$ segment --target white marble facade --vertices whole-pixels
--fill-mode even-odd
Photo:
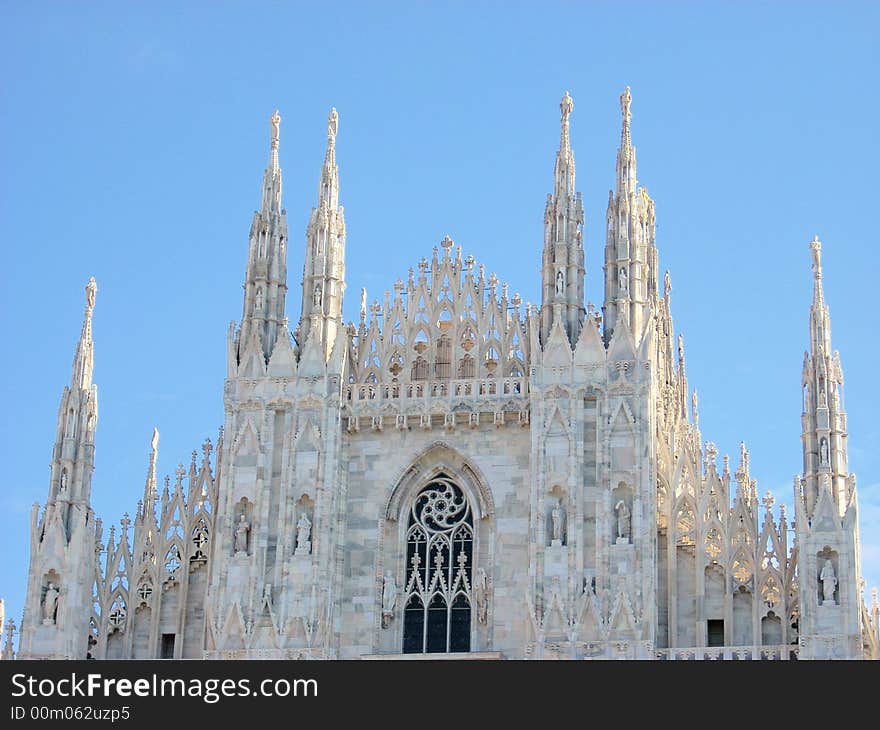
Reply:
[[[795,480],[795,518],[758,493],[744,445],[733,467],[700,432],[696,392],[688,387],[683,339],[672,328],[670,275],[658,269],[654,202],[637,182],[628,88],[621,96],[622,136],[607,211],[603,309],[584,306],[584,214],[568,132],[574,104],[567,92],[561,103],[561,140],[545,210],[541,302],[530,306],[447,237],[371,304],[362,289],[359,322],[343,323],[346,234],[335,149],[339,118],[332,109],[317,202],[308,223],[300,316],[292,333],[286,307],[288,235],[278,156],[281,116],[270,119],[270,158],[250,232],[242,319],[229,327],[224,424],[215,443],[208,442],[158,490],[156,471],[158,434],[154,432],[143,496],[134,513],[105,534],[90,505],[98,392],[92,381],[92,317],[97,286],[89,281],[85,317],[71,382],[62,395],[48,501],[33,511],[30,574],[18,656],[32,658],[385,658],[466,652],[475,658],[854,658],[878,655],[876,599],[869,610],[861,596],[855,477],[848,471],[840,357],[831,347],[829,313],[823,297],[820,243],[811,242],[815,286],[803,375],[804,470]]]

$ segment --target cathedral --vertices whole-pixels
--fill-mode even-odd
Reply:
[[[249,234],[241,319],[228,327],[223,426],[163,483],[156,473],[159,433],[154,431],[142,497],[119,523],[106,528],[90,506],[99,405],[93,375],[93,320],[98,286],[91,278],[70,382],[61,395],[47,500],[31,512],[30,568],[17,657],[33,659],[407,659],[449,654],[474,659],[880,659],[877,594],[866,604],[861,577],[856,478],[849,472],[841,358],[832,346],[819,239],[810,241],[813,289],[802,375],[802,471],[794,479],[794,515],[758,492],[744,445],[732,464],[700,432],[697,397],[687,379],[683,338],[673,330],[670,275],[659,270],[654,201],[638,183],[628,87],[621,96],[622,130],[605,222],[604,301],[601,310],[585,305],[584,214],[568,132],[574,103],[567,92],[561,100],[561,135],[544,216],[540,304],[526,303],[447,236],[371,303],[361,288],[359,321],[343,322],[346,232],[335,146],[339,115],[331,109],[316,205],[307,223],[299,316],[288,319],[288,231],[279,160],[280,115],[271,115],[269,159]]]

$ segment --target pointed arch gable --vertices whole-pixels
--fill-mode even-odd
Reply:
[[[259,454],[260,450],[260,440],[259,431],[253,422],[252,418],[246,417],[243,423],[233,441],[232,451],[233,455],[248,454]]]
[[[441,472],[455,478],[457,482],[468,494],[478,519],[494,516],[495,510],[494,501],[486,479],[477,466],[445,442],[438,441],[417,454],[394,482],[385,501],[385,518],[389,520],[398,520],[407,496]]]

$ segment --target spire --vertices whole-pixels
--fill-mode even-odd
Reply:
[[[229,364],[233,369],[247,359],[248,347],[252,347],[252,355],[262,354],[263,360],[267,361],[279,336],[286,336],[282,324],[285,319],[287,248],[287,235],[286,214],[282,206],[282,174],[278,159],[281,117],[277,110],[270,116],[270,158],[263,177],[261,209],[255,212],[249,236],[248,259],[245,278],[243,310],[240,330],[237,335],[233,332],[229,344],[230,349],[236,356]],[[255,351],[254,340],[260,347]]]
[[[584,218],[581,195],[575,191],[575,162],[570,143],[570,116],[574,108],[572,97],[567,90],[560,101],[561,123],[560,144],[555,160],[553,193],[547,196],[544,214],[544,241],[542,271],[541,342],[547,342],[556,312],[563,318],[564,328],[571,344],[577,343],[584,317],[584,255],[582,237]]]
[[[631,137],[631,90],[627,86],[619,98],[622,120],[621,140],[617,155],[615,189],[610,191],[606,217],[607,231],[605,254],[605,301],[604,305],[605,341],[609,343],[619,319],[625,319],[635,338],[643,336],[645,321],[650,305],[658,299],[657,274],[658,261],[655,239],[655,216],[654,203],[645,189],[637,187],[636,156]]]
[[[575,166],[574,157],[570,145],[570,116],[574,107],[573,101],[567,90],[560,103],[561,117],[561,127],[560,146],[557,156],[554,175],[555,179],[554,192],[557,199],[574,194],[575,182]]]
[[[808,513],[812,512],[821,484],[829,486],[842,516],[845,510],[851,488],[848,470],[846,416],[843,406],[843,375],[839,354],[832,351],[830,313],[825,300],[823,288],[820,239],[816,235],[810,243],[813,281],[813,296],[809,314],[810,332],[810,352],[805,354],[802,375],[803,404],[802,431],[805,494]]]
[[[278,155],[278,151],[280,139],[280,127],[281,117],[277,109],[270,118],[270,153],[269,164],[264,174],[262,209],[263,213],[278,213],[281,209],[282,178]]]
[[[830,317],[828,308],[825,302],[822,278],[821,253],[821,243],[818,236],[814,236],[810,244],[812,260],[813,284],[813,299],[810,314],[811,341],[812,353],[814,357],[820,353],[831,354],[830,329]]]
[[[636,159],[635,150],[632,144],[630,127],[631,119],[631,106],[632,96],[628,85],[620,96],[620,104],[622,116],[622,127],[620,148],[618,152],[617,171],[617,189],[618,195],[635,192],[637,183],[636,174]]]
[[[85,287],[86,297],[86,305],[80,339],[77,346],[73,365],[72,388],[77,389],[90,389],[92,383],[93,363],[92,316],[96,297],[97,287],[94,277],[91,277]]]
[[[338,196],[339,190],[338,169],[336,161],[335,150],[336,137],[338,132],[338,114],[334,106],[329,112],[327,126],[327,146],[322,171],[319,192],[319,207],[325,204],[328,208],[335,209],[338,205]]]
[[[345,285],[345,225],[343,208],[339,203],[339,176],[335,150],[339,118],[336,108],[331,108],[327,122],[327,145],[320,177],[317,206],[313,208],[308,226],[304,268],[301,317],[298,329],[298,343],[301,352],[307,340],[316,333],[320,340],[325,362],[329,359],[336,337],[337,330],[342,327],[342,302]]]
[[[157,496],[156,469],[159,434],[158,429],[154,427],[153,434],[151,440],[151,452],[150,456],[147,476],[145,484],[143,502],[145,514],[151,515],[155,515],[155,504]]]

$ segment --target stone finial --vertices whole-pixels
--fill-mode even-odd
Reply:
[[[775,498],[771,491],[768,490],[765,495],[762,501],[767,511],[771,511],[772,508],[775,503]]]
[[[671,279],[669,270],[666,270],[664,276],[664,298],[668,300],[671,290]]]

